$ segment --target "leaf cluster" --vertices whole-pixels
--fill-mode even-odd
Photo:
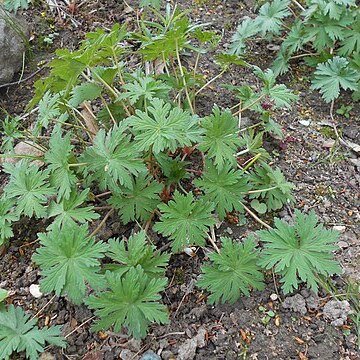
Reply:
[[[269,42],[274,37],[281,35],[285,37],[272,67],[275,75],[283,74],[289,70],[289,63],[292,58],[303,57],[309,65],[317,67],[313,79],[313,89],[319,89],[325,101],[329,102],[339,97],[339,88],[357,91],[359,87],[360,71],[353,63],[360,56],[360,9],[354,0],[331,0],[327,1],[321,0],[306,0],[304,6],[298,6],[302,9],[299,13],[298,7],[294,8],[293,3],[289,1],[274,0],[267,2],[260,7],[259,14],[255,19],[246,19],[241,22],[233,36],[229,52],[238,55],[244,55],[249,41],[259,35]],[[287,19],[293,13],[295,17],[290,26]],[[313,47],[314,52],[309,54],[308,47]]]
[[[65,347],[65,340],[60,335],[60,326],[53,326],[49,328],[45,328],[39,329],[36,325],[38,319],[30,319],[30,314],[26,314],[22,308],[9,305],[9,307],[5,310],[0,311],[0,358],[3,359],[8,360],[13,353],[25,351],[26,357],[31,360],[37,360],[39,357],[39,353],[43,353],[45,343],[51,344],[62,347]]]

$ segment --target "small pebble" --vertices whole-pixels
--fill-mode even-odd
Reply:
[[[339,241],[337,244],[339,247],[344,249],[349,247],[349,244],[347,242],[343,241]]]
[[[274,293],[270,295],[270,298],[272,301],[276,301],[278,299],[278,295]]]
[[[344,232],[346,229],[346,227],[344,226],[339,225],[335,225],[334,227],[333,225],[333,229],[340,232]]]
[[[308,127],[310,125],[310,121],[308,120],[301,120],[298,122],[304,126]]]
[[[144,354],[143,354],[139,360],[161,360],[160,356],[155,353],[151,350],[146,351]]]
[[[43,295],[40,290],[40,286],[37,284],[32,284],[31,286],[30,284],[29,290],[30,294],[34,297],[36,298],[40,298]]]

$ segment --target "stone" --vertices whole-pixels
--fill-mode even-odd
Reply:
[[[205,340],[206,330],[202,328],[200,328],[197,335],[194,337],[185,341],[184,343],[179,346],[177,359],[180,360],[189,360],[194,359],[195,355],[196,355],[196,350],[198,347],[201,348],[205,346],[206,342]]]
[[[155,353],[151,350],[146,351],[144,354],[143,354],[139,360],[161,360],[160,356]]]
[[[324,306],[323,311],[324,318],[331,321],[331,325],[336,326],[341,326],[345,324],[347,320],[347,318],[352,312],[351,306],[347,300],[339,301],[335,300],[331,300]]]
[[[37,284],[31,284],[29,288],[29,291],[32,296],[36,298],[40,298],[43,295],[41,291],[40,290],[40,286]]]
[[[16,157],[11,157],[11,154],[7,157],[4,158],[3,162],[7,162],[15,164],[15,163],[19,162],[22,158],[22,156],[26,157],[26,156],[30,157],[32,156],[36,157],[40,157],[44,155],[44,152],[40,149],[38,147],[35,143],[31,141],[26,141],[28,142],[19,142],[14,148],[14,154],[18,156]],[[45,164],[40,160],[34,160],[30,163],[38,167],[40,167]]]
[[[307,311],[305,298],[299,294],[296,294],[296,295],[289,297],[286,298],[282,304],[283,308],[292,310],[292,311],[300,313],[301,315],[305,315]]]
[[[26,50],[26,45],[24,40],[28,35],[28,29],[24,21],[17,16],[10,14],[1,7],[0,8],[0,85],[6,84],[12,80],[15,73],[21,70],[23,62],[24,54]]]
[[[123,349],[120,354],[120,359],[123,360],[129,360],[134,359],[134,358],[136,355],[136,353],[133,353],[131,350],[127,349]]]

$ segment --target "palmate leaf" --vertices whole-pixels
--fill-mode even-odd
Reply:
[[[45,343],[51,344],[62,347],[66,346],[65,339],[61,335],[60,326],[53,326],[49,328],[45,328],[39,329],[36,325],[38,319],[30,319],[30,314],[26,314],[22,308],[11,305],[4,311],[0,311],[0,359],[8,360],[13,352],[20,352],[25,351],[26,359],[35,360],[39,359],[39,354],[43,352]]]
[[[159,208],[162,213],[160,219],[161,220],[154,225],[154,230],[166,236],[169,236],[172,241],[173,239],[172,249],[175,253],[181,251],[186,247],[193,245],[203,246],[210,226],[214,225],[215,221],[211,214],[214,208],[213,204],[200,200],[195,200],[192,194],[190,193],[185,196],[176,191],[172,200],[167,204],[160,204]]]
[[[261,33],[262,36],[265,36],[270,33],[276,35],[280,33],[283,25],[282,20],[292,14],[291,13],[288,8],[291,0],[275,0],[271,2],[267,2],[260,8],[259,13],[255,20],[256,25]]]
[[[335,47],[335,43],[339,40],[343,40],[345,35],[344,31],[353,21],[352,16],[348,16],[346,15],[342,16],[340,20],[332,19],[327,16],[320,13],[316,13],[307,23],[305,35],[307,37],[311,37],[314,48],[319,52]]]
[[[261,70],[258,66],[253,66],[255,75],[256,75],[262,80],[264,85],[262,91],[262,95],[267,95],[274,103],[275,107],[280,108],[291,108],[292,104],[298,97],[294,94],[283,84],[276,84],[276,77],[274,73],[271,69]]]
[[[249,38],[255,35],[259,32],[259,28],[255,20],[251,19],[246,19],[240,23],[237,28],[236,31],[232,37],[230,46],[229,51],[230,54],[240,55],[244,54],[247,46],[246,41]]]
[[[12,226],[11,226],[13,222],[17,221],[19,217],[18,216],[14,211],[14,204],[12,200],[6,199],[4,196],[0,198],[0,246],[9,238],[13,236]]]
[[[73,171],[69,168],[69,164],[73,161],[75,161],[73,153],[73,145],[71,145],[71,134],[69,133],[62,137],[62,132],[59,127],[55,127],[52,133],[49,143],[49,150],[46,152],[44,157],[50,171],[50,184],[57,189],[57,199],[59,200],[62,198],[68,199],[72,190],[76,184],[77,178]]]
[[[130,124],[135,134],[135,141],[137,149],[141,151],[147,151],[151,150],[155,155],[165,150],[169,150],[173,152],[179,147],[189,146],[200,141],[202,132],[199,126],[199,122],[198,118],[183,110],[178,107],[172,108],[170,104],[160,99],[153,99],[146,113],[140,110],[136,110],[136,115],[130,117],[126,119],[126,123]]]
[[[40,266],[42,278],[40,281],[40,287],[42,292],[47,293],[54,291],[58,296],[67,294],[72,301],[76,304],[80,304],[83,300],[86,290],[87,282],[92,288],[97,289],[103,285],[103,276],[99,275],[100,265],[100,259],[104,257],[104,253],[108,250],[108,246],[101,242],[95,242],[94,238],[88,236],[88,229],[86,225],[79,226],[77,225],[65,224],[63,228],[55,227],[48,233],[39,233],[38,236],[41,245],[32,257],[33,261]]]
[[[229,110],[221,111],[219,107],[214,106],[212,114],[202,119],[201,125],[205,130],[205,135],[198,147],[201,151],[207,152],[208,157],[214,160],[216,167],[221,170],[225,163],[228,163],[232,165],[236,165],[236,159],[234,155],[241,144],[240,139],[238,136],[238,128],[237,119],[233,116]]]
[[[102,87],[94,83],[86,82],[88,83],[83,83],[77,86],[76,86],[72,89],[71,96],[69,101],[69,105],[73,107],[76,107],[83,102],[87,100],[93,100],[99,97],[100,96],[102,91]]]
[[[120,191],[115,191],[108,202],[118,210],[124,225],[135,220],[148,220],[151,214],[157,207],[160,201],[160,197],[159,194],[163,187],[161,184],[151,180],[146,172],[141,172],[134,181],[133,184],[132,189],[123,189]]]
[[[338,50],[338,54],[341,56],[346,56],[344,57],[351,55],[352,53],[359,54],[360,54],[360,12],[359,12],[354,23],[350,26],[352,27],[344,30],[344,38],[341,43],[341,47]]]
[[[275,228],[270,230],[264,230],[258,231],[259,238],[265,243],[261,256],[261,259],[259,264],[267,269],[274,267],[275,272],[281,275],[282,288],[285,294],[292,292],[298,288],[299,283],[305,283],[314,293],[318,291],[319,276],[322,275],[327,277],[341,272],[340,266],[333,258],[332,252],[338,248],[332,244],[337,240],[339,233],[333,230],[325,230],[321,224],[317,225],[318,220],[313,210],[307,215],[306,215],[295,209],[294,225],[291,225],[279,219],[275,219]]]
[[[13,151],[14,145],[15,140],[20,138],[23,134],[21,130],[22,126],[21,125],[21,118],[17,116],[11,117],[7,115],[4,120],[0,120],[1,135],[2,135],[0,147],[0,151],[4,153],[11,152]]]
[[[249,290],[252,288],[260,290],[264,289],[263,276],[257,263],[259,255],[255,248],[255,242],[253,237],[249,237],[242,243],[234,241],[226,237],[221,238],[222,247],[220,253],[212,253],[208,255],[212,262],[212,266],[202,266],[202,278],[197,283],[198,286],[211,292],[208,301],[211,304],[223,302],[233,303],[238,300],[241,294],[250,295]]]
[[[142,7],[150,6],[158,10],[160,9],[161,1],[162,0],[141,0],[139,6]]]
[[[291,191],[293,189],[293,185],[287,181],[279,168],[275,169],[275,170],[265,163],[262,163],[261,166],[255,168],[255,170],[250,173],[249,181],[252,187],[255,191],[249,195],[249,199],[264,199],[268,211],[281,209],[283,205],[294,200]],[[259,204],[255,202],[257,208]]]
[[[306,33],[306,29],[304,25],[303,21],[299,20],[292,25],[291,29],[287,35],[286,39],[283,41],[282,45],[282,49],[286,50],[287,53],[291,55],[292,54],[302,49],[304,44],[308,43],[312,38],[313,37]]]
[[[30,217],[34,215],[37,217],[42,217],[46,216],[46,210],[45,206],[49,196],[54,194],[54,189],[50,187],[48,179],[49,174],[49,170],[41,171],[35,165],[31,165],[28,161],[22,160],[15,165],[8,163],[3,164],[4,171],[10,174],[10,178],[9,183],[5,186],[4,191],[6,197],[15,201],[18,215],[23,214]]]
[[[168,322],[168,315],[165,306],[159,303],[161,297],[159,293],[164,290],[167,283],[167,278],[155,278],[149,279],[140,265],[133,267],[123,276],[109,272],[105,273],[109,290],[101,292],[94,296],[90,296],[85,302],[90,309],[95,309],[95,314],[100,318],[93,327],[94,330],[108,329],[114,325],[114,331],[119,333],[123,326],[128,329],[129,335],[138,338],[142,338],[146,336],[147,330],[150,324],[154,322],[160,324],[164,324]]]
[[[66,224],[85,223],[91,220],[98,219],[100,215],[93,211],[94,206],[80,207],[87,200],[89,189],[86,189],[81,192],[75,191],[71,193],[69,199],[62,199],[62,201],[57,203],[53,201],[50,204],[48,210],[48,218],[55,217],[54,221],[51,224],[48,228],[49,229],[56,227],[62,228]]]
[[[168,59],[175,56],[177,52],[188,46],[188,39],[191,28],[189,20],[184,14],[177,14],[175,21],[172,21],[169,30],[168,26],[164,27],[162,32],[150,37],[143,38],[141,49],[138,52],[144,56],[144,60],[149,61],[157,59]]]
[[[36,129],[46,128],[47,129],[51,120],[60,116],[61,112],[60,111],[58,102],[60,98],[60,93],[53,94],[49,91],[47,91],[42,98],[39,103],[38,116],[36,122]]]
[[[348,61],[344,58],[343,58],[337,56],[324,63],[318,64],[312,82],[311,88],[319,90],[323,98],[326,102],[330,102],[338,97],[340,93],[340,88],[344,89],[357,90],[358,87],[357,82],[359,80],[360,76],[358,72],[350,67]]]
[[[119,95],[118,100],[129,99],[130,104],[135,105],[133,104],[139,103],[140,106],[145,106],[149,103],[155,98],[166,99],[171,88],[160,80],[156,80],[149,76],[145,76],[143,77],[139,76],[134,78],[133,82],[123,85],[122,88],[127,91]]]
[[[31,2],[31,0],[5,0],[4,3],[4,8],[8,11],[12,12],[12,11],[16,13],[19,9],[28,9],[28,7]]]
[[[202,178],[194,181],[194,185],[201,188],[205,194],[204,199],[214,204],[220,220],[224,219],[226,215],[226,212],[232,212],[233,210],[242,211],[243,207],[240,202],[243,200],[244,194],[249,188],[246,175],[239,171],[233,169],[228,165],[226,165],[219,171],[209,160],[206,164]]]
[[[164,275],[170,256],[167,254],[162,254],[155,252],[156,247],[146,243],[146,233],[142,231],[129,237],[128,241],[119,241],[119,239],[109,239],[109,251],[106,255],[118,264],[110,264],[105,267],[118,275],[123,275],[131,269],[140,265],[144,272],[149,278],[158,277]]]
[[[127,188],[131,189],[133,185],[132,175],[137,175],[142,171],[146,170],[145,166],[140,158],[139,150],[135,148],[134,144],[130,142],[131,137],[126,134],[126,125],[122,123],[120,126],[115,126],[106,134],[103,128],[97,134],[94,140],[94,145],[86,150],[80,159],[87,164],[84,168],[84,175],[91,181],[95,180],[99,182],[99,186],[101,190],[109,189],[116,190],[120,184]]]

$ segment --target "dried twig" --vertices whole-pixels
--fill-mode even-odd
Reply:
[[[271,229],[273,228],[267,224],[263,221],[253,212],[246,206],[242,203],[241,204],[244,208],[246,212],[250,215],[258,222],[265,227],[270,230]]]
[[[109,211],[105,216],[97,227],[90,235],[90,237],[92,237],[98,233],[105,224],[108,218],[113,214],[114,210],[114,208],[110,209]]]

